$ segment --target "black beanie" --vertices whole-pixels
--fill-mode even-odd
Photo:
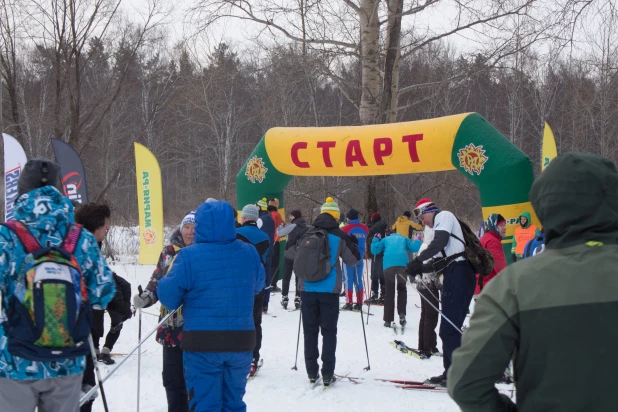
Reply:
[[[409,211],[404,211],[403,215],[407,217],[407,218],[411,218],[411,212]]]
[[[43,158],[37,158],[27,161],[18,179],[18,197],[26,193],[35,189],[49,185],[58,188],[60,175],[60,167],[51,160]]]
[[[347,218],[351,220],[357,220],[359,217],[359,213],[357,210],[353,209],[351,209],[346,215]]]
[[[301,218],[302,216],[302,214],[300,210],[296,209],[294,210],[292,210],[290,214],[292,217],[293,215],[295,219]]]

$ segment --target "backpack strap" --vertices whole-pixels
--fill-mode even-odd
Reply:
[[[34,253],[36,251],[42,249],[42,247],[36,238],[32,234],[29,230],[26,225],[19,221],[13,220],[2,224],[10,230],[14,232],[19,239],[28,254]]]
[[[76,248],[81,232],[82,226],[76,223],[70,223],[68,227],[67,233],[63,241],[61,248],[70,254],[73,254]]]

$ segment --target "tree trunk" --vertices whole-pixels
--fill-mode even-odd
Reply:
[[[362,71],[361,76],[361,101],[359,110],[360,122],[364,125],[377,123],[379,120],[379,97],[380,93],[379,58],[379,25],[378,12],[379,0],[362,0],[359,12],[358,12],[360,20],[361,54]]]
[[[403,0],[388,0],[388,7],[387,47],[384,70],[383,92],[381,102],[381,119],[383,119],[383,123],[392,123],[396,121],[396,110],[398,103],[399,81],[400,55],[401,25],[403,6]]]

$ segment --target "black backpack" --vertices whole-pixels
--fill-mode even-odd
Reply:
[[[457,219],[461,227],[464,239],[463,240],[451,233],[451,236],[463,243],[465,247],[465,252],[449,257],[456,259],[456,257],[463,256],[470,262],[476,272],[482,277],[490,274],[494,267],[494,259],[491,253],[481,245],[479,238],[474,233],[467,224],[458,219]]]
[[[297,241],[293,267],[294,272],[299,278],[309,282],[316,282],[325,279],[332,270],[330,249],[327,230],[311,226],[301,236]]]

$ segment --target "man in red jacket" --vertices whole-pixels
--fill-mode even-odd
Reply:
[[[494,277],[507,266],[504,252],[501,241],[506,233],[506,220],[501,214],[491,214],[484,223],[485,234],[480,239],[481,245],[493,255],[494,261],[494,268],[490,274],[482,278],[482,282],[477,282],[477,286],[475,291],[475,295],[480,293],[484,286]],[[477,281],[479,276],[477,273]]]

